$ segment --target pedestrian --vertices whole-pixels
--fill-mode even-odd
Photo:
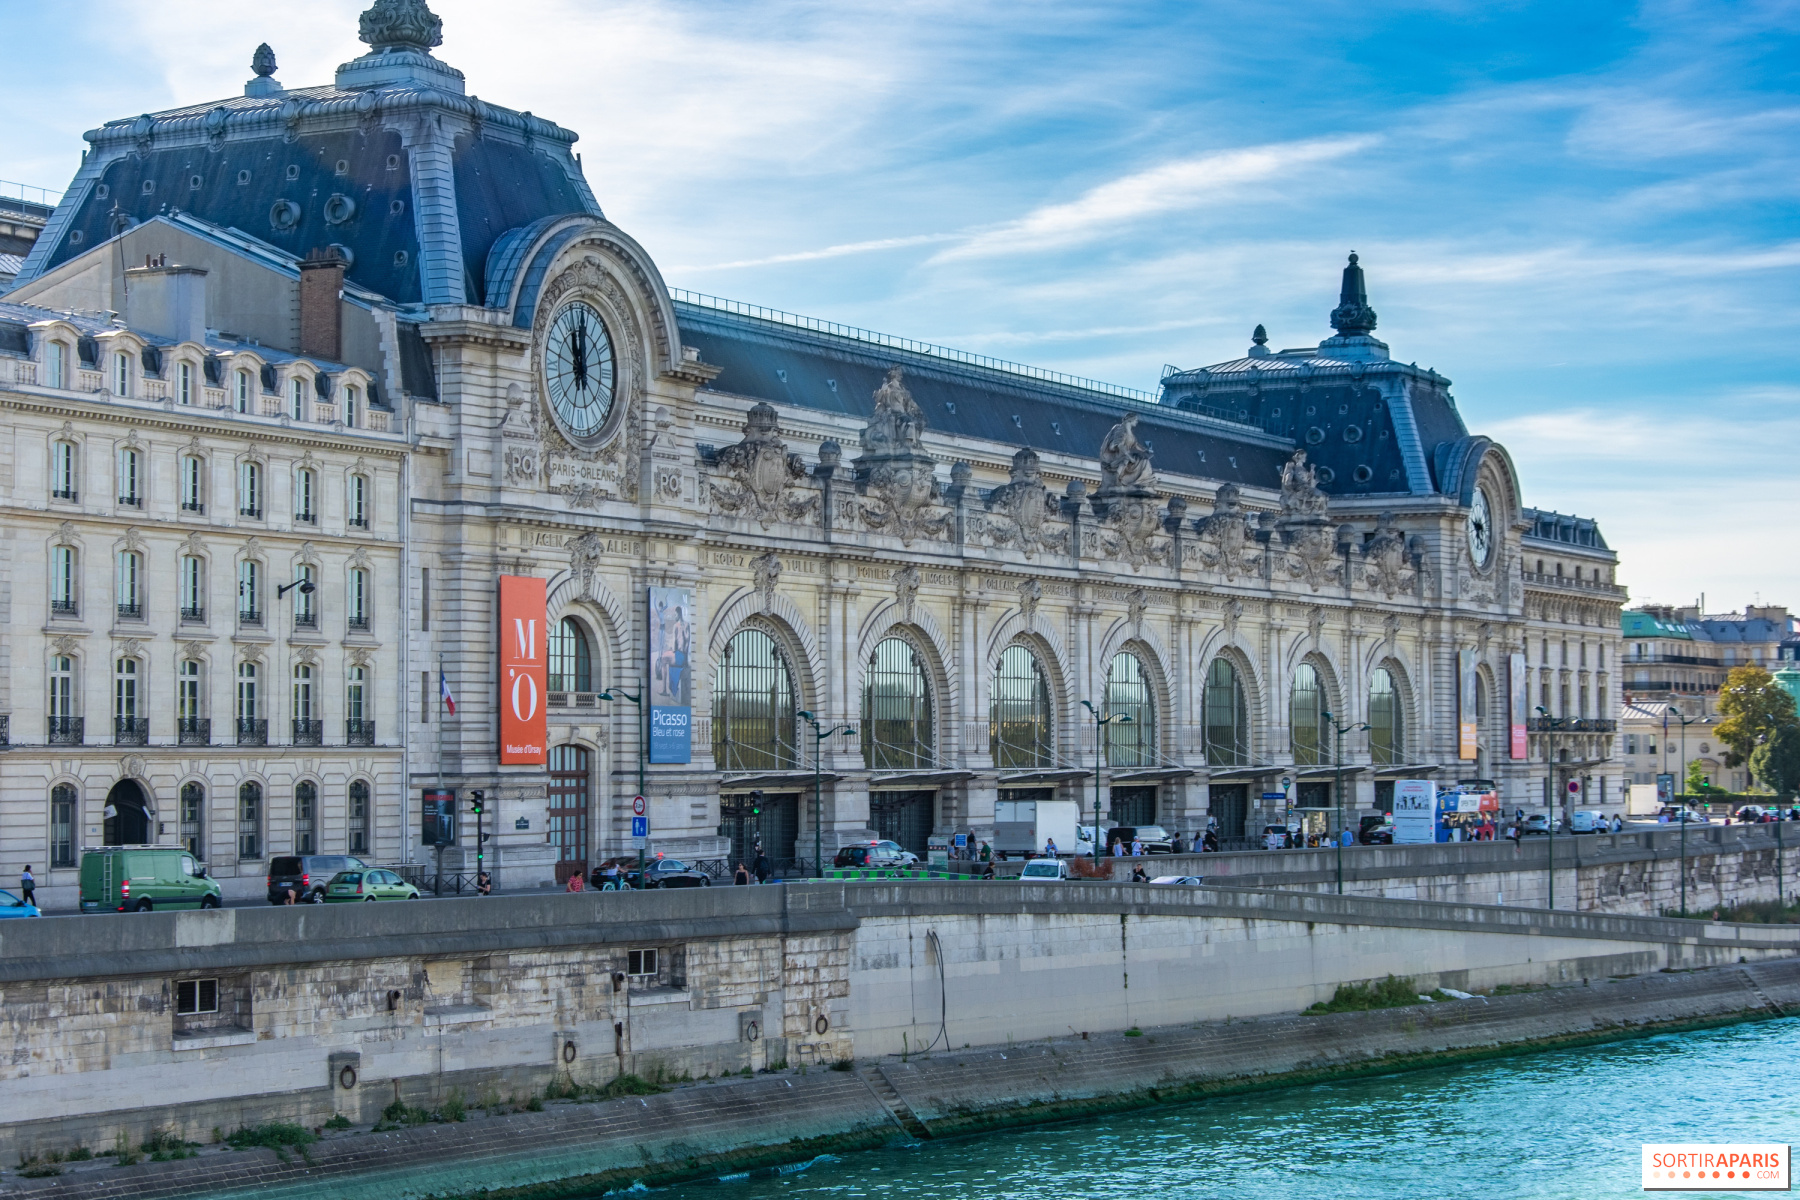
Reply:
[[[995,868],[993,862],[988,860],[984,859],[984,867],[980,877],[987,880],[991,880],[996,878]]]
[[[980,847],[979,858],[982,863],[989,863],[992,861],[992,850],[989,842],[983,841]]]
[[[1612,824],[1612,829],[1614,833],[1619,833],[1623,831],[1623,823],[1621,815],[1615,813]]]
[[[1131,878],[1131,882],[1138,883],[1147,883],[1149,879],[1142,865],[1138,864],[1134,866]]]
[[[1508,836],[1517,848],[1520,841],[1522,831],[1519,822],[1515,821],[1510,828],[1508,832]]]
[[[1145,852],[1143,842],[1139,839],[1134,837],[1132,844],[1132,857],[1142,857]]]
[[[773,874],[773,867],[767,855],[759,847],[752,865],[752,872],[755,876],[758,884],[766,884]]]
[[[582,872],[571,873],[567,881],[565,889],[566,893],[582,893],[585,889],[584,876]]]
[[[1215,853],[1219,852],[1219,841],[1216,831],[1209,827],[1204,836],[1202,844],[1202,852],[1208,852]]]
[[[35,880],[30,864],[25,864],[20,880],[20,888],[24,904],[35,906]]]
[[[740,861],[736,869],[734,876],[734,885],[749,885],[751,882],[751,874],[746,864]]]
[[[492,882],[490,874],[484,869],[477,871],[476,882],[476,895],[481,896],[488,896],[492,894]]]
[[[1184,844],[1179,829],[1172,834],[1171,847],[1171,852],[1175,854],[1181,854],[1185,852]]]
[[[1044,855],[1047,857],[1055,859],[1058,855],[1058,851],[1052,836],[1046,840]]]

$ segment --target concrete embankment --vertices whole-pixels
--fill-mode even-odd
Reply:
[[[855,1071],[790,1070],[590,1104],[552,1104],[545,1110],[379,1133],[340,1133],[284,1159],[269,1151],[205,1151],[190,1161],[129,1165],[79,1164],[55,1179],[0,1178],[0,1200],[247,1200],[277,1192],[286,1200],[400,1200],[481,1195],[489,1200],[552,1200],[638,1183],[655,1184],[748,1170],[917,1135],[931,1137],[1062,1119],[1094,1112],[1550,1048],[1568,1047],[1800,1012],[1800,960],[1585,982],[1532,992],[1358,1013],[1275,1016],[1115,1033],[857,1064]]]

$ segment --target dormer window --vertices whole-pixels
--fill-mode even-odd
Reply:
[[[352,387],[346,387],[344,391],[343,410],[343,419],[346,427],[353,428],[359,427],[360,392],[358,388]]]
[[[304,419],[305,405],[305,381],[301,376],[296,375],[289,378],[289,416],[296,421]]]
[[[127,352],[116,352],[113,356],[113,391],[116,396],[125,397],[130,395],[131,385],[131,355]]]
[[[177,364],[175,377],[177,402],[183,405],[192,405],[194,401],[194,366],[189,362],[183,361]]]
[[[245,369],[238,369],[234,375],[234,410],[239,413],[249,413],[251,409],[251,399],[253,392],[252,373]]]
[[[66,343],[59,341],[50,341],[45,348],[45,386],[60,389],[67,387],[67,363],[68,347]]]

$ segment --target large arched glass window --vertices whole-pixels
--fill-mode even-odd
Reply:
[[[1404,762],[1404,724],[1399,698],[1392,674],[1386,668],[1376,668],[1370,680],[1368,724],[1371,761],[1377,765],[1394,765]]]
[[[1323,733],[1325,704],[1321,680],[1315,667],[1303,662],[1295,672],[1290,702],[1290,726],[1295,765],[1322,765],[1326,760],[1327,736]]]
[[[1053,765],[1054,736],[1052,707],[1047,679],[1039,660],[1026,646],[1014,644],[1003,651],[993,679],[990,719],[991,724],[990,749],[996,769],[1046,768]]]
[[[1148,767],[1156,764],[1156,717],[1151,685],[1140,659],[1130,652],[1119,652],[1110,663],[1105,702],[1105,715],[1123,715],[1130,718],[1129,722],[1105,725],[1107,761],[1111,767]]]
[[[929,682],[924,663],[915,648],[902,638],[886,638],[877,645],[869,661],[863,696],[862,735],[865,764],[872,769],[898,770],[934,767],[934,716]]]
[[[773,638],[759,629],[746,629],[736,633],[726,647],[714,688],[714,756],[717,769],[728,771],[792,769],[797,764],[795,725],[796,702],[792,675],[786,659]]]
[[[566,616],[556,624],[552,631],[549,643],[549,690],[553,692],[592,692],[591,652],[585,633],[579,622]]]
[[[1210,766],[1243,765],[1249,762],[1246,706],[1243,689],[1234,665],[1222,657],[1215,659],[1208,670],[1203,702],[1207,762]]]

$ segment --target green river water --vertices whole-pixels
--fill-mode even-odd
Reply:
[[[658,1189],[672,1200],[987,1200],[992,1197],[1275,1200],[1408,1200],[1426,1197],[1579,1199],[1639,1196],[1641,1142],[1727,1141],[1800,1142],[1800,1020],[1789,1019],[1319,1085],[1214,1099],[1067,1123],[819,1159],[802,1170]]]

